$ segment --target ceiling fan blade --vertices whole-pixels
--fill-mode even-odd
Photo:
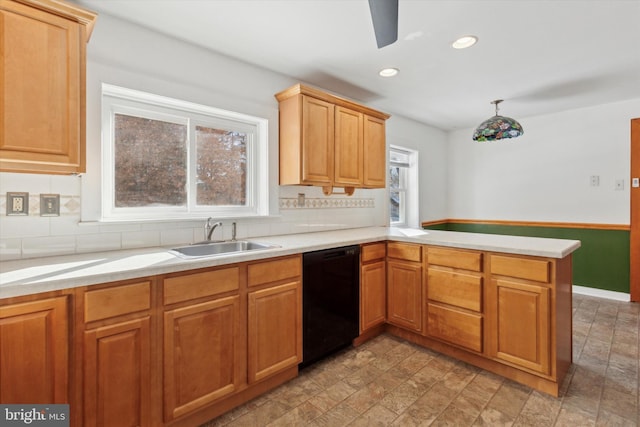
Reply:
[[[398,37],[398,0],[368,0],[375,34],[378,48],[382,48],[395,42]]]

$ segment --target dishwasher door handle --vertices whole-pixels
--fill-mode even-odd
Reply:
[[[348,248],[350,249],[345,249],[341,250],[333,251],[326,252],[324,255],[324,259],[329,259],[343,257],[348,256],[352,256],[357,255],[357,250],[353,248]]]

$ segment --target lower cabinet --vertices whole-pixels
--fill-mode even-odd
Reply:
[[[490,357],[546,375],[551,374],[551,359],[552,289],[549,283],[550,277],[550,261],[525,259],[516,257],[494,256],[491,259],[492,278],[490,283],[489,298],[490,302],[488,314],[491,318],[493,326],[489,347]],[[518,270],[524,264],[527,268]],[[503,265],[510,269],[502,269]]]
[[[561,386],[572,362],[572,305],[571,300],[572,256],[560,259],[423,245],[425,277],[420,274],[419,251],[408,244],[397,242],[387,242],[387,330],[397,336],[491,371],[557,397]],[[424,319],[423,330],[419,330],[421,315]]]
[[[239,296],[235,295],[167,311],[164,314],[164,414],[166,420],[173,419],[200,408],[232,393],[239,387],[241,379],[236,369],[238,362],[239,330],[241,326]]]
[[[483,286],[482,265],[482,254],[478,252],[429,247],[427,251],[427,335],[478,353],[483,352],[483,307],[482,302]]]
[[[163,419],[166,424],[191,425],[207,420],[199,420],[204,412],[219,413],[218,408],[230,408],[242,402],[241,396],[255,396],[254,385],[265,390],[264,382],[288,369],[296,369],[302,357],[302,333],[301,256],[286,257],[217,267],[166,276],[162,280],[162,359]]]
[[[198,425],[294,377],[302,357],[302,255],[293,255],[61,291],[0,301],[0,403],[71,403],[71,426],[113,426]],[[381,324],[398,336],[477,365],[556,396],[572,361],[571,309],[571,256],[559,259],[510,255],[397,242],[363,244],[361,271],[361,332],[372,329]]]
[[[248,379],[249,383],[254,383],[282,370],[296,365],[301,362],[302,328],[301,323],[302,307],[301,281],[292,282],[248,293]]]
[[[387,246],[387,321],[392,324],[403,328],[418,332],[423,331],[423,303],[424,299],[423,284],[423,271],[421,251],[421,246],[394,242],[390,242]]]
[[[288,368],[296,367],[302,360],[302,265],[300,256],[296,256],[249,264],[248,269],[248,284],[249,288],[248,299],[248,383],[253,384]]]
[[[237,391],[245,381],[243,374],[245,354],[241,352],[241,343],[245,336],[243,332],[244,323],[240,316],[240,297],[241,267],[233,265],[166,277],[162,283],[164,312],[163,318],[163,417],[167,422],[203,408]]]
[[[150,426],[150,377],[151,373],[150,330],[150,317],[146,316],[142,318],[120,322],[111,325],[98,327],[85,332],[84,337],[85,348],[84,353],[84,426]]]
[[[152,288],[150,279],[133,283],[115,285],[98,289],[92,288],[80,292],[79,302],[83,309],[83,357],[79,362],[83,365],[83,426],[153,426],[151,417],[152,365],[152,327],[151,298]]]
[[[69,296],[60,296],[39,300],[5,305],[0,307],[0,402],[4,404],[26,404],[69,403],[69,328],[67,300]]]
[[[380,242],[361,246],[360,291],[360,332],[362,333],[376,326],[384,324],[386,320],[386,308],[387,304],[386,291],[386,243]]]

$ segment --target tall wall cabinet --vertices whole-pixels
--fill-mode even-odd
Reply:
[[[0,0],[0,62],[0,163],[0,171],[15,172],[64,174],[85,172],[85,89],[86,47],[97,15],[74,5],[54,0]]]
[[[298,84],[275,95],[279,102],[280,118],[279,123],[280,185],[304,185],[321,186],[325,194],[331,194],[334,187],[344,187],[347,194],[353,194],[354,188],[384,188],[386,183],[386,173],[385,122],[389,115],[313,88]]]

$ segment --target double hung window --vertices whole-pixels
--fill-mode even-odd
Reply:
[[[416,226],[418,206],[417,195],[418,178],[417,169],[417,151],[391,145],[389,155],[389,203],[390,225],[395,226]]]

